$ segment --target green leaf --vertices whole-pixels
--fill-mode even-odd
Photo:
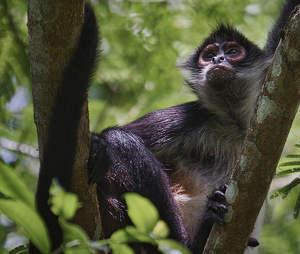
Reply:
[[[26,232],[30,240],[37,248],[40,252],[45,253],[49,253],[51,248],[50,244],[50,240],[47,228],[44,221],[36,211],[30,206],[26,203],[20,200],[15,200],[4,198],[0,198],[0,210]]]
[[[126,232],[135,239],[135,242],[142,242],[149,243],[153,245],[157,245],[156,241],[148,234],[141,233],[136,227],[132,226],[127,226],[125,229]]]
[[[300,161],[289,161],[291,162],[286,162],[282,163],[279,165],[280,167],[293,166],[299,166],[300,165]]]
[[[128,214],[133,223],[137,228],[141,232],[146,234],[151,232],[155,226],[159,219],[159,214],[156,208],[152,203],[151,201],[144,197],[136,193],[126,193],[124,195],[128,209]]]
[[[277,177],[279,177],[294,173],[299,172],[300,172],[300,168],[293,168],[285,170],[284,170],[277,173],[276,176]]]
[[[285,198],[293,188],[300,184],[300,177],[297,177],[294,179],[288,184],[283,187],[278,189],[271,195],[271,199],[275,198],[280,195],[282,195],[282,198]]]
[[[298,219],[300,210],[300,191],[299,191],[296,202],[295,206],[294,213],[293,212],[294,219]]]
[[[68,222],[63,218],[59,217],[59,223],[61,227],[63,230],[63,237],[65,246],[64,251],[64,253],[73,254],[71,253],[77,254],[75,253],[84,254],[89,254],[94,253],[91,249],[89,244],[90,240],[88,236],[84,230],[79,226]]]
[[[112,234],[110,240],[112,241],[110,242],[117,243],[127,243],[136,242],[136,239],[131,235],[124,229],[121,229],[117,231]]]
[[[166,223],[162,220],[159,220],[153,230],[154,237],[157,238],[167,238],[169,235],[169,228]]]
[[[0,164],[0,190],[4,195],[13,199],[19,199],[28,204],[31,208],[35,209],[35,200],[33,195],[25,183],[20,177],[12,168],[5,164],[1,163]]]
[[[126,244],[111,244],[110,247],[112,251],[113,254],[135,254],[132,248],[131,248]]]
[[[13,249],[9,251],[9,254],[28,254],[28,246],[26,245],[27,246],[23,245],[19,245],[21,246],[18,246]]]
[[[109,252],[110,250],[108,246],[106,246],[110,243],[110,239],[106,239],[106,240],[93,241],[89,241],[91,242],[89,243],[92,249],[96,249],[101,250],[104,252]]]
[[[180,243],[176,241],[173,239],[162,239],[164,240],[159,240],[157,241],[158,245],[158,248],[162,253],[167,254],[191,254],[191,252],[187,249]]]
[[[91,249],[86,246],[78,245],[78,246],[70,248],[64,248],[64,252],[62,253],[67,254],[95,254],[95,252],[91,250]]]
[[[287,157],[285,158],[300,158],[300,154],[289,154],[285,156]]]
[[[60,217],[59,219],[59,223],[64,232],[64,243],[67,243],[75,240],[79,240],[80,242],[80,243],[89,245],[89,242],[90,240],[88,236],[84,230],[79,226],[78,225],[67,222],[66,220]]]
[[[57,180],[53,179],[52,184],[49,191],[50,195],[49,201],[52,205],[51,207],[51,211],[56,215],[60,216],[68,220],[72,219],[75,216],[77,209],[81,207],[81,203],[79,202],[78,201],[78,196],[75,194],[70,192],[66,192],[59,184]]]

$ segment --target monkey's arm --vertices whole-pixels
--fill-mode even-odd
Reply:
[[[300,0],[288,0],[284,5],[281,11],[279,18],[278,18],[276,23],[270,33],[268,37],[268,40],[265,49],[267,54],[272,55],[273,55],[278,45],[280,38],[281,40],[282,34],[280,33],[280,29],[283,29],[291,13],[295,8],[296,6],[300,4]]]
[[[193,101],[187,103],[151,112],[131,123],[122,127],[122,129],[130,131],[142,138],[149,149],[156,154],[157,150],[160,153],[159,160],[164,163],[166,154],[161,151],[165,151],[167,147],[171,154],[173,149],[186,142],[185,138],[189,137],[198,130],[202,128],[205,124],[213,115],[204,108],[199,101]],[[197,147],[199,144],[197,139],[192,140],[189,144],[191,148]]]

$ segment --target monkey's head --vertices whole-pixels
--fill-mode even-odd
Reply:
[[[261,62],[265,61],[265,56],[264,52],[251,42],[244,36],[230,25],[226,24],[219,24],[217,28],[204,41],[195,51],[181,67],[189,71],[190,75],[187,82],[198,95],[206,87],[212,88],[214,90],[221,91],[231,89],[236,93],[236,89],[243,90],[241,87],[235,87],[249,83],[249,79],[256,79],[255,75],[259,72]]]

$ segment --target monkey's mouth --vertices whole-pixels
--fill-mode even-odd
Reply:
[[[235,71],[231,68],[227,66],[221,65],[215,65],[217,66],[213,66],[207,73],[206,78],[207,76],[207,81],[211,83],[216,83],[233,80],[235,77]]]

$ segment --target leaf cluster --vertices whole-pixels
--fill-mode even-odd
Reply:
[[[81,207],[78,198],[75,194],[67,192],[60,186],[58,182],[54,179],[49,192],[50,193],[49,204],[51,204],[51,211],[58,216],[60,225],[63,230],[63,243],[60,248],[51,252],[53,254],[61,253],[72,254],[94,254],[96,249],[107,251],[109,246],[113,253],[134,254],[134,252],[128,244],[133,243],[147,243],[157,246],[160,251],[165,254],[171,254],[175,249],[177,253],[188,254],[189,252],[184,246],[172,239],[168,239],[169,229],[165,222],[159,219],[159,214],[155,206],[147,199],[136,193],[128,193],[124,195],[125,200],[128,208],[128,215],[133,223],[133,226],[128,226],[115,232],[110,239],[95,241],[91,241],[85,231],[77,225],[67,222],[74,217],[77,209]],[[44,221],[36,210],[35,206],[34,197],[26,185],[14,171],[8,165],[0,164],[0,211],[6,215],[20,227],[21,227],[33,244],[39,249],[41,253],[50,253],[51,244],[48,231]],[[23,253],[25,250],[24,246],[19,246],[10,252],[10,254]]]
[[[50,253],[50,243],[48,231],[44,221],[41,217],[36,210],[35,202],[34,197],[31,192],[26,185],[14,171],[7,165],[0,163],[0,179],[1,193],[4,195],[0,197],[0,211],[7,216],[12,220],[20,227],[24,230],[35,246],[43,253]]]
[[[26,23],[23,22],[26,18],[26,12],[24,12],[24,6],[26,9],[26,1],[11,1],[3,0],[0,4],[0,93],[3,100],[8,101],[14,93],[15,87],[21,83],[29,88],[30,80],[30,74],[29,61],[27,53],[28,44],[26,38],[26,32],[27,34]],[[16,7],[16,3],[18,3],[18,7]]]
[[[277,176],[278,177],[284,176],[300,172],[300,160],[294,160],[296,161],[291,161],[285,162],[280,164],[279,167],[287,168],[288,166],[288,169],[283,170],[278,173]],[[284,198],[290,193],[290,191],[300,184],[300,176],[295,177],[290,183],[281,188],[277,189],[271,196],[271,198],[275,198],[281,195],[283,199]],[[299,216],[300,210],[300,191],[299,191],[295,205],[294,212],[294,217],[296,220]],[[287,158],[298,159],[300,158],[300,154],[290,154],[286,156]],[[300,148],[300,144],[295,144],[295,148]]]

